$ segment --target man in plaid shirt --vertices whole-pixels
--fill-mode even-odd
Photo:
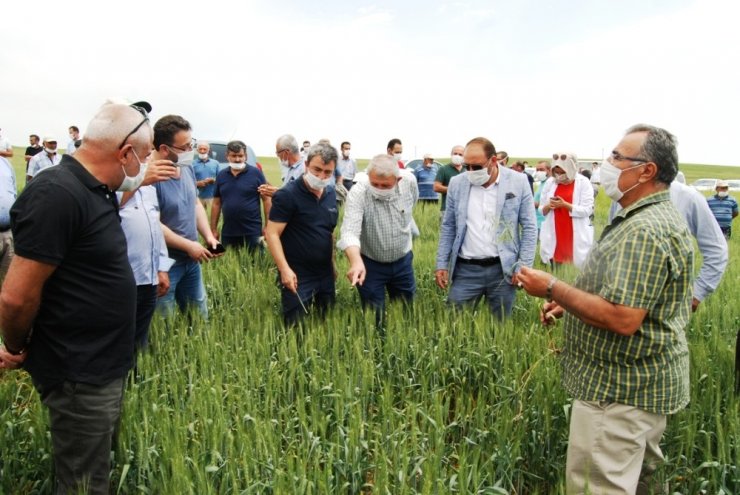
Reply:
[[[412,237],[417,229],[411,214],[419,196],[415,177],[411,172],[399,169],[395,160],[388,155],[377,155],[369,163],[366,176],[361,176],[348,195],[341,231],[341,237],[337,244],[338,249],[345,251],[350,265],[347,276],[352,286],[357,286],[363,306],[370,304],[380,312],[384,309],[386,289],[391,299],[400,299],[410,303],[415,293],[416,286],[413,268]]]
[[[659,445],[666,423],[666,416],[682,409],[689,402],[689,355],[684,330],[691,315],[693,260],[693,243],[685,222],[670,201],[668,187],[676,175],[678,162],[674,137],[665,130],[646,125],[631,127],[601,168],[601,182],[609,196],[623,207],[595,245],[573,287],[545,272],[522,268],[518,281],[528,293],[549,300],[542,307],[541,320],[546,325],[563,315],[565,343],[561,361],[564,386],[573,397],[566,471],[567,493],[648,493],[650,475],[663,458]]]

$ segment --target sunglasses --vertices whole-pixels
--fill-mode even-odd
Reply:
[[[567,155],[565,154],[553,154],[552,156],[554,160],[559,160],[564,161],[567,159]]]
[[[485,166],[486,165],[470,164],[463,164],[463,167],[468,171],[475,171],[482,170]]]
[[[126,136],[119,147],[119,150],[123,148],[129,138],[139,130],[145,123],[149,121],[148,113],[144,108],[134,105],[130,105],[130,107],[136,110],[144,117],[142,121],[130,132]]]

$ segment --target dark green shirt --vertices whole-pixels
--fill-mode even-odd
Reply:
[[[632,406],[658,414],[671,414],[684,407],[689,402],[689,355],[684,331],[691,313],[693,262],[693,242],[685,222],[672,204],[667,190],[643,198],[619,212],[592,250],[581,273],[574,284],[577,288],[600,296],[612,303],[648,310],[641,326],[632,336],[622,336],[607,330],[590,326],[567,312],[564,319],[565,346],[561,361],[564,387],[574,398],[587,401],[610,401]]]
[[[455,176],[461,173],[462,169],[458,170],[450,163],[443,166],[439,169],[435,178],[435,182],[439,182],[446,187],[448,186],[451,179]],[[441,194],[442,199],[441,204],[441,211],[445,211],[446,205],[446,192]]]

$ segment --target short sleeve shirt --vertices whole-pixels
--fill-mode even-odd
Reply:
[[[451,164],[446,164],[439,169],[434,180],[440,182],[443,186],[448,186],[451,179],[455,176],[461,173],[462,169],[458,170]],[[441,209],[443,212],[446,208],[446,199],[447,195],[446,193],[442,193]]]
[[[221,170],[216,179],[214,196],[221,199],[221,206],[223,217],[222,235],[229,236],[260,236],[262,227],[261,204],[261,198],[257,188],[261,185],[266,184],[266,180],[263,173],[255,167],[248,166],[235,177],[230,169]]]
[[[204,161],[197,157],[193,163],[193,170],[195,174],[196,182],[208,178],[216,178],[217,174],[219,171],[219,162],[213,159],[208,159]],[[211,183],[198,190],[198,197],[202,199],[209,199],[214,197],[215,183]]]
[[[720,226],[725,228],[730,227],[732,223],[733,215],[738,213],[738,206],[736,200],[732,197],[728,195],[727,197],[721,198],[717,195],[715,195],[708,198],[707,199],[708,204],[711,211]]]
[[[185,166],[180,167],[181,175],[179,179],[172,179],[156,183],[157,197],[160,208],[160,221],[175,233],[187,239],[194,241],[198,241],[198,236],[195,213],[197,194],[195,177],[192,167]],[[170,247],[169,251],[170,257],[178,261],[188,259],[187,253]]]
[[[61,164],[46,171],[28,184],[11,209],[12,226],[16,255],[57,267],[43,287],[39,311],[34,321],[33,332],[24,366],[39,385],[50,386],[65,380],[101,385],[125,375],[133,363],[136,284],[127,256],[126,241],[120,224],[116,195],[96,179],[72,157],[65,155]]]
[[[338,214],[335,190],[330,186],[325,189],[319,199],[306,187],[304,179],[289,182],[276,192],[273,197],[269,217],[271,221],[287,224],[281,236],[281,243],[289,266],[299,277],[303,275],[316,276],[323,275],[332,276],[333,244],[333,232],[337,224]]]
[[[574,398],[589,401],[610,401],[632,406],[658,414],[671,414],[685,406],[689,399],[689,360],[685,331],[691,312],[693,265],[693,240],[684,221],[671,203],[667,190],[642,199],[619,212],[592,250],[581,273],[575,281],[576,287],[613,303],[648,310],[640,328],[632,336],[624,336],[586,324],[569,313],[564,318],[565,345],[561,361],[564,386]]]

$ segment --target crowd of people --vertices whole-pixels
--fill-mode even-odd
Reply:
[[[662,455],[659,445],[668,416],[685,407],[689,397],[688,349],[684,332],[693,309],[718,286],[728,258],[725,237],[738,207],[721,182],[710,201],[678,181],[676,139],[666,130],[644,124],[629,128],[609,156],[588,178],[579,172],[576,154],[561,151],[538,163],[531,177],[522,162],[508,168],[508,155],[483,136],[451,148],[450,162],[435,170],[430,154],[416,170],[405,169],[402,141],[394,139],[359,172],[347,140],[337,149],[324,139],[313,145],[286,134],[276,140],[275,153],[281,164],[282,184],[269,184],[260,167],[246,164],[247,146],[241,140],[227,143],[227,169],[211,158],[209,142],[193,142],[190,122],[178,115],[166,115],[151,125],[149,102],[106,102],[93,118],[80,142],[78,129],[71,126],[68,154],[58,155],[55,138],[32,136],[27,158],[29,183],[18,197],[7,146],[0,141],[0,230],[3,240],[0,368],[26,368],[50,414],[57,493],[75,490],[85,483],[91,493],[108,493],[111,440],[119,418],[125,378],[139,351],[147,346],[149,324],[158,309],[165,318],[179,310],[209,316],[201,264],[222,256],[226,249],[267,250],[277,266],[283,319],[287,326],[299,324],[310,308],[320,316],[335,302],[335,249],[345,252],[349,265],[346,277],[358,291],[361,305],[375,312],[377,327],[382,330],[386,297],[413,304],[417,284],[413,264],[413,238],[419,234],[413,214],[417,201],[440,202],[441,214],[434,278],[454,310],[464,310],[483,299],[498,320],[510,316],[518,290],[545,299],[539,316],[543,326],[563,317],[565,346],[561,358],[564,386],[574,399],[566,465],[567,493],[583,493],[587,486],[608,493],[633,493],[643,490]],[[610,223],[594,243],[594,197],[601,187],[613,202]],[[562,264],[574,264],[581,272],[571,285],[557,278]],[[703,255],[702,268],[694,281],[693,234]],[[533,269],[539,239],[539,254],[548,271]],[[341,206],[345,209],[338,240],[334,238]]]

